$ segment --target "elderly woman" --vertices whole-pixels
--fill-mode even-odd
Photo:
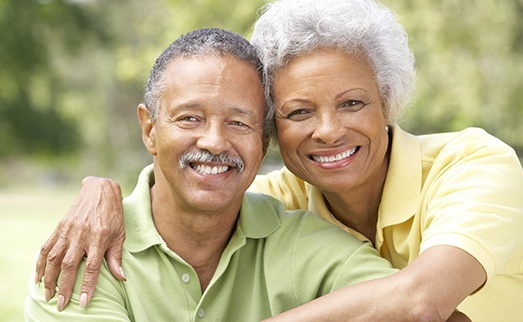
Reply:
[[[407,43],[407,35],[389,10],[371,0],[281,0],[269,5],[255,25],[252,41],[259,51],[265,70],[267,97],[274,111],[275,132],[286,168],[257,178],[251,189],[276,196],[290,209],[305,208],[342,227],[349,233],[369,242],[400,271],[389,278],[363,283],[337,291],[284,314],[274,319],[342,320],[350,314],[364,320],[446,320],[457,307],[475,321],[513,321],[522,318],[523,263],[523,170],[513,149],[480,129],[469,128],[460,132],[415,136],[405,132],[396,124],[411,97],[415,79],[414,60]],[[123,239],[119,187],[110,180],[91,178],[84,180],[83,188],[73,207],[43,248],[37,264],[37,280],[46,272],[45,283],[53,290],[61,263],[64,259],[60,293],[69,292],[78,264],[85,251],[92,271],[84,279],[85,291],[91,293],[103,253],[109,248],[106,257],[114,275],[122,280],[119,253]]]

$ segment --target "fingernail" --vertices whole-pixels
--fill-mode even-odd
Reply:
[[[120,265],[119,270],[125,281],[127,281],[127,279],[122,267]]]
[[[87,305],[88,301],[88,297],[87,292],[86,294],[85,292],[81,294],[79,304],[81,308],[83,308]]]
[[[50,289],[46,288],[45,291],[45,298],[46,302],[49,302],[51,298],[51,293]]]
[[[35,284],[38,284],[40,282],[41,278],[39,275],[40,274],[35,274]]]
[[[65,304],[65,297],[63,295],[59,295],[58,297],[57,304],[57,308],[59,312],[63,311]]]

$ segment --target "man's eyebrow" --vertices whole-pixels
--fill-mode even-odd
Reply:
[[[191,109],[198,108],[202,106],[202,104],[196,103],[181,103],[183,104],[174,105],[172,106],[178,109]]]
[[[257,117],[257,113],[251,109],[236,105],[229,105],[231,106],[220,107],[224,113],[238,114],[241,115],[252,117]],[[170,107],[176,110],[180,110],[187,109],[187,110],[194,109],[202,108],[206,104],[196,103],[191,103],[187,102],[189,103],[183,103]]]
[[[257,115],[250,109],[243,108],[241,107],[233,106],[228,109],[235,113],[240,114],[246,115],[249,116],[253,116]]]

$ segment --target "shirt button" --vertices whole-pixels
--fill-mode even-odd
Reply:
[[[203,308],[200,308],[197,313],[197,315],[201,318],[203,318],[205,314],[205,312]]]
[[[190,280],[190,276],[187,274],[182,274],[181,278],[183,282],[188,283]]]

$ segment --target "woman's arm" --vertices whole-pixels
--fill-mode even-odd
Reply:
[[[61,270],[58,292],[58,307],[60,311],[69,301],[79,266],[84,256],[88,256],[86,265],[82,288],[83,299],[87,300],[84,305],[91,299],[99,274],[102,261],[105,254],[109,269],[115,278],[124,282],[125,278],[121,265],[121,253],[125,236],[123,220],[122,197],[120,186],[115,182],[109,179],[92,177],[86,177],[82,182],[81,190],[71,206],[65,217],[61,219],[56,229],[42,247],[36,265],[35,283],[38,283],[44,276],[45,295],[48,302],[55,294],[57,278]]]
[[[482,286],[486,279],[486,274],[481,264],[473,257],[464,251],[452,246],[435,246],[428,249],[421,254],[408,266],[392,276],[361,283],[338,290],[294,309],[267,320],[268,321],[441,321],[449,320],[458,321],[468,320],[465,315],[455,311],[456,307],[469,295]]]
[[[74,305],[71,305],[61,312],[56,309],[57,303],[57,299],[53,299],[49,301],[45,301],[45,291],[43,283],[28,285],[28,293],[25,299],[24,306],[24,320],[28,322],[45,321],[118,321],[127,322],[131,321],[129,317],[129,312],[126,301],[127,296],[120,282],[113,278],[105,262],[101,268],[95,293],[96,301],[90,304],[88,308],[83,308],[79,305],[81,286],[81,281],[79,280],[74,283],[73,294],[71,301]],[[79,274],[83,274],[85,269],[85,262],[83,260],[78,269]]]

